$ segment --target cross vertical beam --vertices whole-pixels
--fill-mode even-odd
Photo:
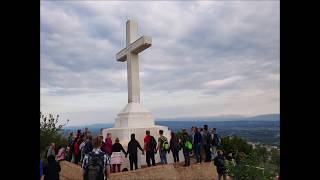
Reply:
[[[138,37],[138,25],[136,21],[132,20],[128,20],[126,23],[126,47],[120,51],[116,54],[116,60],[122,62],[127,61],[127,69],[128,91],[128,103],[134,102],[136,103],[140,103],[140,90],[139,69],[139,59],[138,54],[151,46],[152,42],[152,41],[151,37],[147,36],[143,36],[139,38]]]
[[[127,70],[128,90],[128,103],[134,102],[136,103],[140,103],[140,88],[139,71],[139,67],[138,54],[133,54],[130,48],[127,54],[128,58],[127,63]],[[132,20],[128,20],[126,23],[126,42],[127,48],[129,48],[131,43],[133,43],[138,37],[138,26],[137,22]]]

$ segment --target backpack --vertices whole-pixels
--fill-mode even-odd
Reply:
[[[148,148],[152,150],[156,149],[157,143],[154,137],[152,135],[151,138],[148,144]]]
[[[192,144],[188,139],[185,143],[185,148],[188,150],[192,150]]]
[[[104,180],[104,171],[103,173],[104,167],[104,154],[102,153],[96,154],[93,152],[91,152],[87,155],[89,155],[88,159],[88,163],[85,168],[84,180]]]
[[[161,149],[165,151],[168,151],[169,149],[169,145],[166,137],[163,136],[159,138],[162,140],[162,145]]]

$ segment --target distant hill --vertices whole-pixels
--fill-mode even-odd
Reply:
[[[203,125],[207,124],[209,128],[217,128],[218,133],[223,136],[232,135],[236,135],[246,139],[251,142],[260,142],[266,144],[275,145],[279,146],[280,142],[279,136],[280,136],[280,114],[266,114],[264,115],[255,116],[251,117],[246,117],[234,115],[230,116],[203,117],[197,117],[166,119],[156,119],[155,124],[169,127],[169,129],[175,132],[179,131],[183,128],[186,128],[188,132],[192,126],[203,127]],[[63,129],[62,134],[67,137],[70,132],[74,132],[78,129],[84,130],[85,127],[88,127],[91,132],[95,135],[99,133],[102,128],[112,128],[114,124],[100,123],[86,126],[68,126]]]
[[[237,115],[227,115],[219,116],[201,117],[189,117],[171,118],[164,118],[156,119],[156,121],[279,121],[280,119],[280,114],[262,114],[264,115],[253,116],[247,117],[249,116]]]
[[[85,126],[84,125],[80,126],[66,126],[66,129],[84,129],[86,127],[90,129],[95,129],[99,128],[97,129],[105,128],[109,128],[113,127],[113,124],[103,123],[99,123],[97,124],[93,124]]]

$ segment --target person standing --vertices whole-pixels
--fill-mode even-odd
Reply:
[[[163,134],[163,130],[159,130],[159,133],[160,137],[158,139],[158,144],[157,151],[159,151],[160,156],[161,164],[167,164],[167,160],[166,155],[169,149],[169,144],[167,139]]]
[[[79,148],[80,138],[76,138],[74,144],[74,152],[73,150],[74,158],[74,163],[77,164],[78,164],[79,160],[80,154]]]
[[[214,159],[217,155],[217,148],[220,144],[220,139],[216,131],[216,128],[213,128],[212,131],[211,135],[212,139],[211,137],[212,143],[211,142],[212,150],[212,159]]]
[[[41,158],[40,159],[40,180],[43,180],[43,162]]]
[[[71,160],[71,153],[69,145],[68,144],[65,151],[66,153],[66,159],[69,163]]]
[[[83,149],[84,155],[85,155],[92,151],[93,149],[92,139],[92,135],[90,133],[86,138],[85,143]],[[102,137],[101,140],[103,139]]]
[[[210,150],[211,134],[208,130],[208,125],[204,125],[202,137],[202,146],[204,150],[205,154],[205,162],[211,162],[211,154]]]
[[[46,157],[50,157],[48,156],[53,155],[55,157],[56,154],[55,149],[55,143],[51,143],[51,144],[48,149]]]
[[[184,166],[190,166],[190,151],[192,151],[192,147],[190,150],[187,145],[189,141],[190,144],[192,144],[192,140],[191,138],[186,131],[186,129],[182,129],[182,138],[181,142],[183,150],[183,151],[185,162]]]
[[[79,163],[80,161],[81,165],[84,157],[84,148],[86,141],[85,137],[86,138],[87,137],[83,134],[80,136],[82,137],[82,141],[80,145],[79,144],[80,158]]]
[[[56,161],[55,160],[55,156],[51,154],[50,154],[47,159],[48,160],[48,164],[44,167],[44,180],[59,180],[59,173],[61,170],[60,164]]]
[[[64,147],[60,145],[58,149],[59,149],[58,152],[58,154],[56,156],[56,160],[58,161],[62,161],[66,159],[66,155],[65,148]]]
[[[194,144],[194,138],[195,130],[195,126],[192,126],[191,130],[191,134],[190,134],[192,141],[193,146]],[[196,155],[195,154],[195,148],[193,148],[192,152],[192,156]]]
[[[116,171],[116,166],[117,168],[117,172],[121,172],[121,165],[124,161],[122,157],[121,150],[126,156],[127,154],[128,153],[124,150],[123,146],[119,143],[119,138],[117,138],[116,137],[115,142],[112,146],[112,152],[111,159],[112,171],[114,174]]]
[[[138,147],[142,152],[143,156],[144,155],[144,151],[137,140],[135,138],[135,134],[133,134],[135,133],[131,134],[131,139],[128,144],[127,153],[125,157],[127,158],[128,153],[129,155],[130,166],[130,170],[133,170],[133,163],[135,166],[135,170],[138,169],[138,164],[137,166],[138,161],[136,160],[138,159],[137,152]]]
[[[148,129],[146,132],[146,136],[144,138],[144,149],[146,152],[146,162],[149,168],[151,166],[150,159],[152,162],[152,166],[156,166],[155,161],[154,155],[156,151],[156,146],[157,148],[156,144],[157,144],[154,137],[150,135],[150,131]]]
[[[79,139],[82,134],[81,131],[81,129],[78,129],[77,131],[76,138]]]
[[[199,164],[201,163],[201,149],[202,137],[197,127],[195,127],[194,143],[195,153],[198,165]]]
[[[175,164],[177,162],[179,162],[179,149],[180,151],[179,139],[176,137],[174,132],[171,132],[171,136],[169,149],[168,154],[171,150]]]
[[[214,158],[214,164],[216,167],[216,168],[218,175],[218,180],[221,180],[221,177],[223,177],[223,180],[226,180],[226,171],[225,162],[225,158],[222,151],[220,150],[218,150],[217,153],[218,154],[217,157]]]
[[[93,180],[91,179],[98,180],[104,180],[104,175],[107,178],[109,175],[109,171],[108,165],[110,164],[108,155],[101,151],[101,147],[102,139],[98,136],[93,139],[92,145],[93,143],[93,150],[84,156],[83,163],[82,162],[83,176],[84,180]]]
[[[104,145],[104,150],[106,154],[107,152],[108,156],[111,156],[112,152],[112,138],[111,133],[107,133],[107,137],[106,137]]]

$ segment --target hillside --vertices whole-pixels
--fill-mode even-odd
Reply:
[[[205,180],[206,179],[215,180],[217,176],[215,167],[212,163],[192,164],[188,167],[183,167],[181,163],[179,164],[158,165],[154,167],[144,168],[133,171],[122,172],[120,173],[111,174],[108,179],[113,180],[136,180],[145,179],[143,180],[150,179],[160,180],[171,179],[179,180],[188,179],[201,179]],[[60,175],[60,180],[82,180],[82,171],[80,167],[74,164],[65,161],[60,163],[62,169]]]

